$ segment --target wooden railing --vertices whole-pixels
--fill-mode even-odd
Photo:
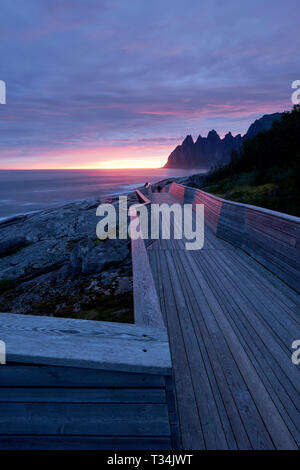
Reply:
[[[172,380],[172,370],[167,330],[164,324],[143,239],[132,240],[134,312],[135,324],[127,324],[36,316],[0,312],[0,340],[5,341],[7,354],[5,365],[0,365],[0,449],[168,449],[178,449],[180,445]],[[150,204],[150,200],[139,190],[137,194],[144,205]],[[130,220],[138,218],[137,213],[132,212]],[[148,194],[151,189],[145,188]]]
[[[153,193],[152,192],[152,191],[147,188],[148,189],[144,189],[136,190],[136,194],[138,198],[139,201],[144,204],[150,204],[151,202],[148,196]]]
[[[141,237],[137,239],[131,239],[131,244],[133,271],[134,314],[135,318],[135,323],[139,325],[147,325],[160,328],[164,328],[165,327],[154,282],[144,241]],[[149,195],[148,187],[146,191],[140,190],[136,190],[137,197],[142,204],[140,205],[149,209],[151,202],[144,193],[145,192]],[[137,216],[136,212],[132,212],[130,216],[130,220],[133,221]],[[148,211],[148,223],[150,220],[150,211]]]
[[[7,345],[7,365],[0,365],[0,449],[170,449],[177,446],[169,417],[173,415],[173,405],[169,396],[169,389],[172,393],[171,366],[167,330],[135,325],[1,313],[0,318],[0,337]]]
[[[245,251],[275,274],[290,286],[299,291],[300,281],[300,218],[254,206],[225,200],[201,190],[177,184],[171,183],[169,190],[181,203],[204,204],[205,212],[205,223],[218,237],[222,238]]]

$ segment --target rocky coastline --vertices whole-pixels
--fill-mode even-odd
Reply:
[[[29,215],[16,217],[0,223],[0,312],[6,312],[78,318],[106,321],[133,322],[132,274],[130,240],[98,240],[96,233],[96,226],[99,219],[96,215],[96,209],[101,201],[96,199],[79,202],[70,203],[58,208],[50,209]],[[128,203],[138,202],[133,192],[128,197]],[[112,198],[108,202],[115,202]]]

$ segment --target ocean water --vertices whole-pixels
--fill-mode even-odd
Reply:
[[[201,172],[201,170],[148,169],[128,169],[100,170],[93,170],[0,170],[0,221],[18,215],[31,213],[53,207],[57,207],[69,202],[127,193],[142,185],[147,181],[154,182],[170,177],[179,177]]]

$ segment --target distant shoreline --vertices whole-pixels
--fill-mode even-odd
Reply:
[[[40,171],[36,170],[27,171],[12,170],[8,171],[0,170],[0,223],[12,218],[27,215],[49,209],[61,207],[66,204],[98,198],[103,199],[129,193],[142,186],[146,181],[155,182],[172,177],[174,178],[191,174],[193,171],[175,170],[142,170],[110,170],[100,171],[94,170],[74,171],[70,170],[62,171],[44,170]]]
[[[23,220],[37,214],[60,209],[68,205],[82,204],[86,203],[101,202],[101,197],[98,201],[96,198],[88,198],[86,199],[74,200],[65,202],[60,205],[54,206],[50,206],[44,209],[40,209],[38,210],[21,213],[14,214],[10,216],[4,217],[0,217],[0,228],[7,223],[13,222],[19,220],[17,219]],[[132,192],[116,193],[108,194],[104,197],[104,201],[107,198],[111,198],[116,201],[119,196],[126,196],[130,197],[130,195],[134,195],[135,191],[130,191]],[[137,189],[141,187],[142,186],[137,186]]]

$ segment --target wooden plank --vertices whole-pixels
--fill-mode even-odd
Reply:
[[[169,450],[172,448],[171,439],[168,437],[150,437],[137,436],[129,437],[83,436],[36,436],[32,437],[26,436],[0,436],[0,449],[3,450],[115,450],[163,450]]]
[[[214,315],[224,336],[233,356],[239,365],[239,369],[246,383],[258,409],[270,434],[275,445],[279,449],[297,449],[296,444],[287,427],[262,383],[259,378],[251,362],[242,347],[237,337],[215,299],[212,296],[210,300],[214,308]],[[197,272],[197,266],[191,259],[190,261],[196,274]]]
[[[136,240],[131,240],[132,255],[133,273],[134,312],[135,322],[138,325],[153,326],[157,328],[163,328],[165,327],[158,300],[151,271],[148,257],[143,239],[138,239]]]
[[[214,294],[205,279],[203,272],[198,269],[195,277],[196,271],[192,255],[190,254],[185,257],[180,252],[180,257],[184,267],[190,274],[189,279],[195,279],[193,290],[199,313],[196,318],[199,326],[203,323],[207,330],[208,339],[206,339],[206,345],[210,339],[214,349],[210,348],[210,358],[212,363],[219,378],[219,385],[225,399],[226,398],[227,411],[232,418],[234,418],[233,423],[237,439],[241,448],[247,448],[247,436],[253,449],[270,449],[274,448],[272,442],[257,410],[251,394],[248,389],[225,339],[223,331],[216,320],[216,310],[220,310],[220,307],[216,301]],[[234,406],[230,399],[226,390],[226,385],[222,383],[222,370],[224,374],[235,404]],[[238,439],[238,434],[237,430],[241,431],[244,427],[248,436],[241,434]],[[236,406],[243,424],[242,426],[238,418],[235,414],[235,408]],[[220,360],[221,370],[217,368],[217,357]]]
[[[132,267],[133,275],[134,314],[136,325],[143,325],[158,328],[165,328],[165,327],[155,287],[144,241],[142,238],[135,239],[131,238]],[[132,223],[139,220],[136,214],[132,213],[130,217],[130,223]]]
[[[22,388],[18,388],[0,387],[0,402],[9,402],[44,403],[166,403],[166,395],[164,389],[123,389],[117,388],[109,389],[87,388],[41,388],[37,387],[33,388],[26,387]]]
[[[247,254],[243,252],[239,252],[239,266],[243,268],[245,272],[249,272],[253,280],[265,293],[265,294],[273,298],[273,302],[281,306],[286,313],[283,317],[287,314],[298,324],[300,320],[300,298],[298,294],[263,266],[252,258]],[[227,256],[232,257],[232,253]]]
[[[242,206],[233,206],[225,200],[222,203],[222,207],[220,213],[218,221],[218,225],[216,234],[220,237],[236,246],[241,247],[243,241],[245,226],[246,207]]]
[[[153,275],[153,279],[155,284],[155,286],[160,304],[160,307],[162,314],[165,326],[167,327],[167,318],[165,313],[165,309],[163,307],[162,303],[163,297],[162,290],[163,288],[161,282],[159,282],[160,278],[157,269],[158,271],[158,263],[156,259],[156,250],[155,250],[148,252],[149,261]]]
[[[281,262],[286,263],[291,265],[294,269],[299,270],[300,264],[300,255],[299,250],[286,244],[276,240],[275,238],[267,233],[252,227],[249,227],[245,235],[243,245],[240,247],[251,247],[251,245],[257,244],[263,251],[265,253],[272,257],[279,258]]]
[[[280,305],[290,313],[290,308],[297,306],[300,308],[300,298],[298,294],[267,269],[243,251],[239,250],[238,257],[239,255],[239,266],[249,273],[254,281],[271,296],[276,299],[276,303]],[[234,258],[234,252],[227,255],[230,257]]]
[[[159,404],[88,404],[36,403],[0,403],[0,434],[44,435],[49,434],[83,435],[138,436],[170,436],[170,430],[167,404]]]
[[[228,296],[229,289],[224,279],[224,275],[223,270],[216,268],[205,255],[202,259],[202,263],[205,263],[210,282],[216,282],[216,294],[225,314],[228,319],[255,367],[261,379],[289,428],[291,433],[299,445],[300,441],[299,428],[300,430],[299,401],[299,394],[293,390],[290,396],[291,386],[288,377],[282,373],[272,355],[272,351],[268,351],[263,342],[264,334],[264,329],[256,333],[252,331],[248,321],[249,313],[243,315],[243,310],[237,302],[238,298],[233,299]],[[295,405],[293,401],[295,398]]]
[[[165,376],[165,383],[167,399],[169,415],[170,424],[172,437],[172,449],[178,450],[182,448],[180,425],[179,426],[178,411],[176,401],[176,393],[174,375],[173,373],[172,376]],[[159,262],[158,258],[158,254],[154,251],[149,258],[152,270],[155,274],[154,279],[156,286],[157,291],[159,294],[161,309],[164,319],[165,324],[168,325],[168,322],[164,306],[164,297],[162,285],[158,270],[158,266]]]
[[[284,349],[278,345],[280,337],[270,333],[266,324],[260,323],[256,321],[256,312],[260,311],[259,302],[256,306],[257,310],[255,310],[255,306],[245,303],[245,296],[240,291],[236,293],[234,297],[229,294],[237,283],[237,278],[232,279],[233,273],[228,271],[223,261],[220,265],[213,254],[209,259],[204,258],[200,261],[211,271],[211,278],[216,284],[216,292],[221,298],[223,303],[228,303],[228,309],[235,310],[236,314],[235,319],[241,318],[246,326],[248,332],[254,337],[261,341],[265,348],[264,354],[266,358],[270,357],[272,366],[282,370],[282,379],[287,390],[291,390],[289,386],[291,383],[290,378],[294,376],[296,381],[296,389],[299,388],[299,382],[295,368],[289,366],[290,359],[290,355],[287,357]],[[238,278],[242,284],[247,282],[239,272]],[[238,265],[236,264],[236,271],[238,271]]]
[[[5,367],[0,367],[0,382],[1,386],[10,387],[34,387],[38,386],[49,387],[99,387],[103,388],[116,387],[134,387],[138,388],[157,387],[165,387],[165,381],[164,376],[149,374],[139,374],[114,371],[107,371],[91,369],[85,369],[66,367],[35,365],[12,364],[8,363]]]
[[[171,431],[172,443],[172,449],[177,450],[181,450],[181,439],[178,418],[178,414],[174,386],[173,377],[166,377],[166,395],[168,407],[170,427]]]
[[[296,240],[300,239],[299,218],[289,219],[285,218],[284,216],[290,217],[286,214],[276,213],[276,215],[267,213],[265,209],[261,208],[261,212],[257,211],[258,208],[252,208],[247,211],[247,223],[254,226],[255,225],[258,227],[263,227],[263,230],[273,230],[275,236],[288,235],[291,244],[292,239]],[[295,246],[294,241],[291,245]]]
[[[180,281],[170,253],[166,252],[165,257],[165,261],[168,266],[172,292],[176,302],[179,321],[183,336],[187,356],[191,372],[196,401],[199,410],[199,414],[204,438],[207,449],[227,449],[228,446],[213,393],[208,379],[206,370],[199,348],[193,325],[189,316]]]
[[[265,276],[257,276],[254,269],[251,269],[250,262],[246,265],[242,264],[240,253],[236,253],[237,256],[227,255],[228,259],[233,261],[236,265],[236,269],[234,270],[233,275],[239,273],[242,277],[248,280],[247,285],[248,289],[245,291],[245,295],[249,293],[249,299],[252,299],[252,303],[259,305],[259,313],[265,318],[264,314],[260,308],[260,304],[264,306],[271,312],[270,325],[274,326],[273,323],[273,319],[280,324],[282,328],[288,332],[295,332],[299,327],[299,319],[295,318],[293,311],[286,303],[293,304],[284,298],[284,293],[278,292],[272,288],[274,277],[268,278],[266,275],[266,270],[264,269]],[[258,299],[256,295],[257,291],[260,294]],[[289,351],[290,349],[290,343],[287,344]],[[281,284],[283,283],[277,279]],[[281,333],[280,336],[282,338]]]
[[[187,277],[184,273],[184,266],[176,256],[175,261],[178,272],[185,283],[184,294],[185,292],[185,300],[189,306],[190,311],[194,313],[192,319],[201,349],[201,353],[204,358],[207,357],[206,362],[206,368],[211,384],[217,383],[214,389],[214,394],[218,401],[218,407],[223,426],[226,433],[229,448],[233,449],[237,444],[238,448],[243,450],[252,448],[230,389],[229,387],[218,355],[205,324],[201,317],[202,306],[197,301],[194,294],[196,287],[197,291],[199,287],[194,285],[195,281],[194,277]],[[203,312],[207,311],[209,307],[203,296]],[[231,426],[235,437],[236,445],[230,437],[230,430]],[[224,403],[225,413],[225,417],[223,411],[222,403]]]
[[[262,298],[264,296],[260,296],[259,289],[256,289],[252,295],[252,304],[247,300],[247,296],[249,296],[251,289],[248,275],[245,279],[241,278],[241,273],[238,277],[233,270],[229,270],[229,268],[223,260],[222,267],[223,271],[229,272],[234,281],[227,285],[232,290],[238,281],[242,281],[240,287],[240,291],[245,296],[241,296],[238,292],[234,296],[239,299],[240,305],[243,309],[245,311],[249,312],[247,317],[250,323],[257,332],[262,331],[264,332],[264,342],[268,344],[273,355],[282,366],[290,378],[295,387],[300,388],[300,379],[295,374],[295,369],[290,358],[290,347],[295,336],[297,336],[297,329],[300,335],[300,331],[296,324],[287,335],[279,326],[273,317],[273,325],[275,325],[279,333],[274,332],[269,325],[272,321],[272,317],[264,306]],[[285,337],[287,343],[285,348],[281,337]],[[224,253],[218,255],[222,258]],[[269,323],[265,320],[269,318]]]
[[[171,374],[171,364],[167,333],[163,328],[158,329],[144,326],[71,319],[0,313],[0,338],[6,342],[7,352],[7,360],[11,362],[31,363],[100,369],[141,373],[149,373],[167,375]]]
[[[284,244],[294,247],[296,246],[296,238],[293,233],[293,235],[284,231],[280,230],[280,228],[275,228],[273,224],[268,223],[267,219],[261,217],[257,218],[253,217],[250,212],[248,213],[247,222],[249,225],[249,229],[254,230],[260,232],[264,235],[270,236],[273,240],[278,241]]]
[[[174,377],[174,385],[176,394],[180,429],[183,449],[196,449],[198,450],[205,449],[205,445],[203,437],[197,404],[196,403],[190,369],[186,354],[185,347],[179,322],[176,306],[171,288],[166,264],[161,255],[157,253],[157,260],[159,263],[158,273],[160,278],[159,282],[163,285],[163,303],[165,310],[169,335]]]
[[[239,266],[238,259],[235,259],[235,266],[234,270],[226,264],[226,259],[223,258],[223,254],[219,254],[218,258],[224,266],[224,270],[232,280],[228,285],[232,288],[233,284],[239,279],[240,283],[240,289],[236,296],[240,299],[240,304],[244,309],[250,313],[253,320],[257,325],[258,330],[266,330],[267,336],[272,335],[274,339],[282,349],[284,349],[290,362],[290,348],[298,327],[294,320],[289,318],[282,310],[279,305],[274,304],[273,299],[266,293],[262,292],[260,286],[253,285],[250,273],[244,272],[239,270]],[[211,254],[213,258],[216,258],[215,254]]]
[[[259,262],[285,282],[297,292],[299,293],[300,278],[298,270],[284,261],[281,257],[271,253],[263,248],[260,243],[256,242],[253,238],[244,243],[242,248],[256,260]]]

